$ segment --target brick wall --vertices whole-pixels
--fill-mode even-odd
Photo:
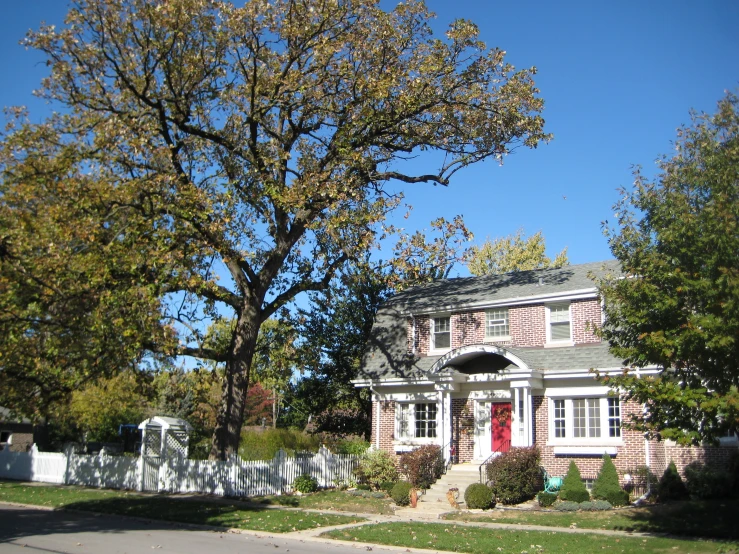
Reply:
[[[453,435],[458,439],[459,459],[460,463],[472,461],[474,454],[474,426],[465,428],[460,424],[460,419],[466,406],[467,411],[470,415],[474,413],[474,401],[467,399],[456,399],[452,398],[452,402],[451,411],[452,409]]]
[[[390,401],[384,402],[372,401],[372,420],[371,445],[377,445],[378,428],[377,427],[377,411],[380,410],[380,421],[379,436],[380,440],[379,444],[381,449],[394,454],[394,448],[393,444],[395,425],[395,402]]]
[[[545,314],[545,309],[543,304],[538,304],[526,306],[512,307],[509,310],[509,320],[512,345],[518,347],[527,347],[544,346],[546,339]]]
[[[650,441],[650,467],[653,474],[659,479],[671,461],[674,461],[680,474],[685,477],[684,471],[686,466],[694,462],[721,468],[726,468],[730,458],[739,452],[739,447],[733,446],[712,446],[692,447],[682,446],[655,441]]]
[[[475,344],[479,344],[484,341],[485,315],[485,311],[477,311],[475,312],[468,312],[452,314],[451,318],[452,334],[452,348],[457,348],[466,345]]]
[[[423,316],[415,317],[415,345],[413,344],[414,340],[413,321],[412,317],[407,319],[407,345],[409,353],[413,352],[415,347],[415,351],[417,355],[424,355],[428,354],[430,347],[430,318]]]
[[[600,338],[593,333],[593,327],[600,327],[602,318],[600,301],[597,299],[571,301],[571,314],[572,336],[573,340],[576,344],[600,342]]]

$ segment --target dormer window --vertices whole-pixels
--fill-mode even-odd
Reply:
[[[434,350],[443,350],[451,348],[451,333],[450,316],[432,317],[432,326],[431,333],[432,343],[431,348]]]
[[[485,338],[493,340],[506,340],[510,338],[510,332],[508,308],[486,309],[486,317]]]
[[[570,303],[552,304],[547,306],[548,325],[547,332],[547,342],[552,343],[570,343],[572,337],[571,330]]]

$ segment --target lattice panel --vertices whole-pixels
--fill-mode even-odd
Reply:
[[[144,447],[143,451],[145,456],[161,456],[161,438],[159,432],[146,432],[144,440]]]
[[[188,434],[184,431],[178,431],[170,429],[167,433],[167,454],[170,456],[177,456],[186,458],[188,453],[188,441],[189,443]]]

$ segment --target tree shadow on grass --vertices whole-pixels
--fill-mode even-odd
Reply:
[[[739,502],[735,499],[722,499],[720,500],[688,501],[676,501],[648,506],[623,512],[624,516],[632,523],[625,526],[615,526],[618,530],[656,533],[727,540],[739,540]]]

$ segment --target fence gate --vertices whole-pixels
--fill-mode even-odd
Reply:
[[[157,433],[146,433],[142,442],[142,490],[145,491],[157,492],[159,488],[159,472],[162,458],[161,455],[161,435]]]

